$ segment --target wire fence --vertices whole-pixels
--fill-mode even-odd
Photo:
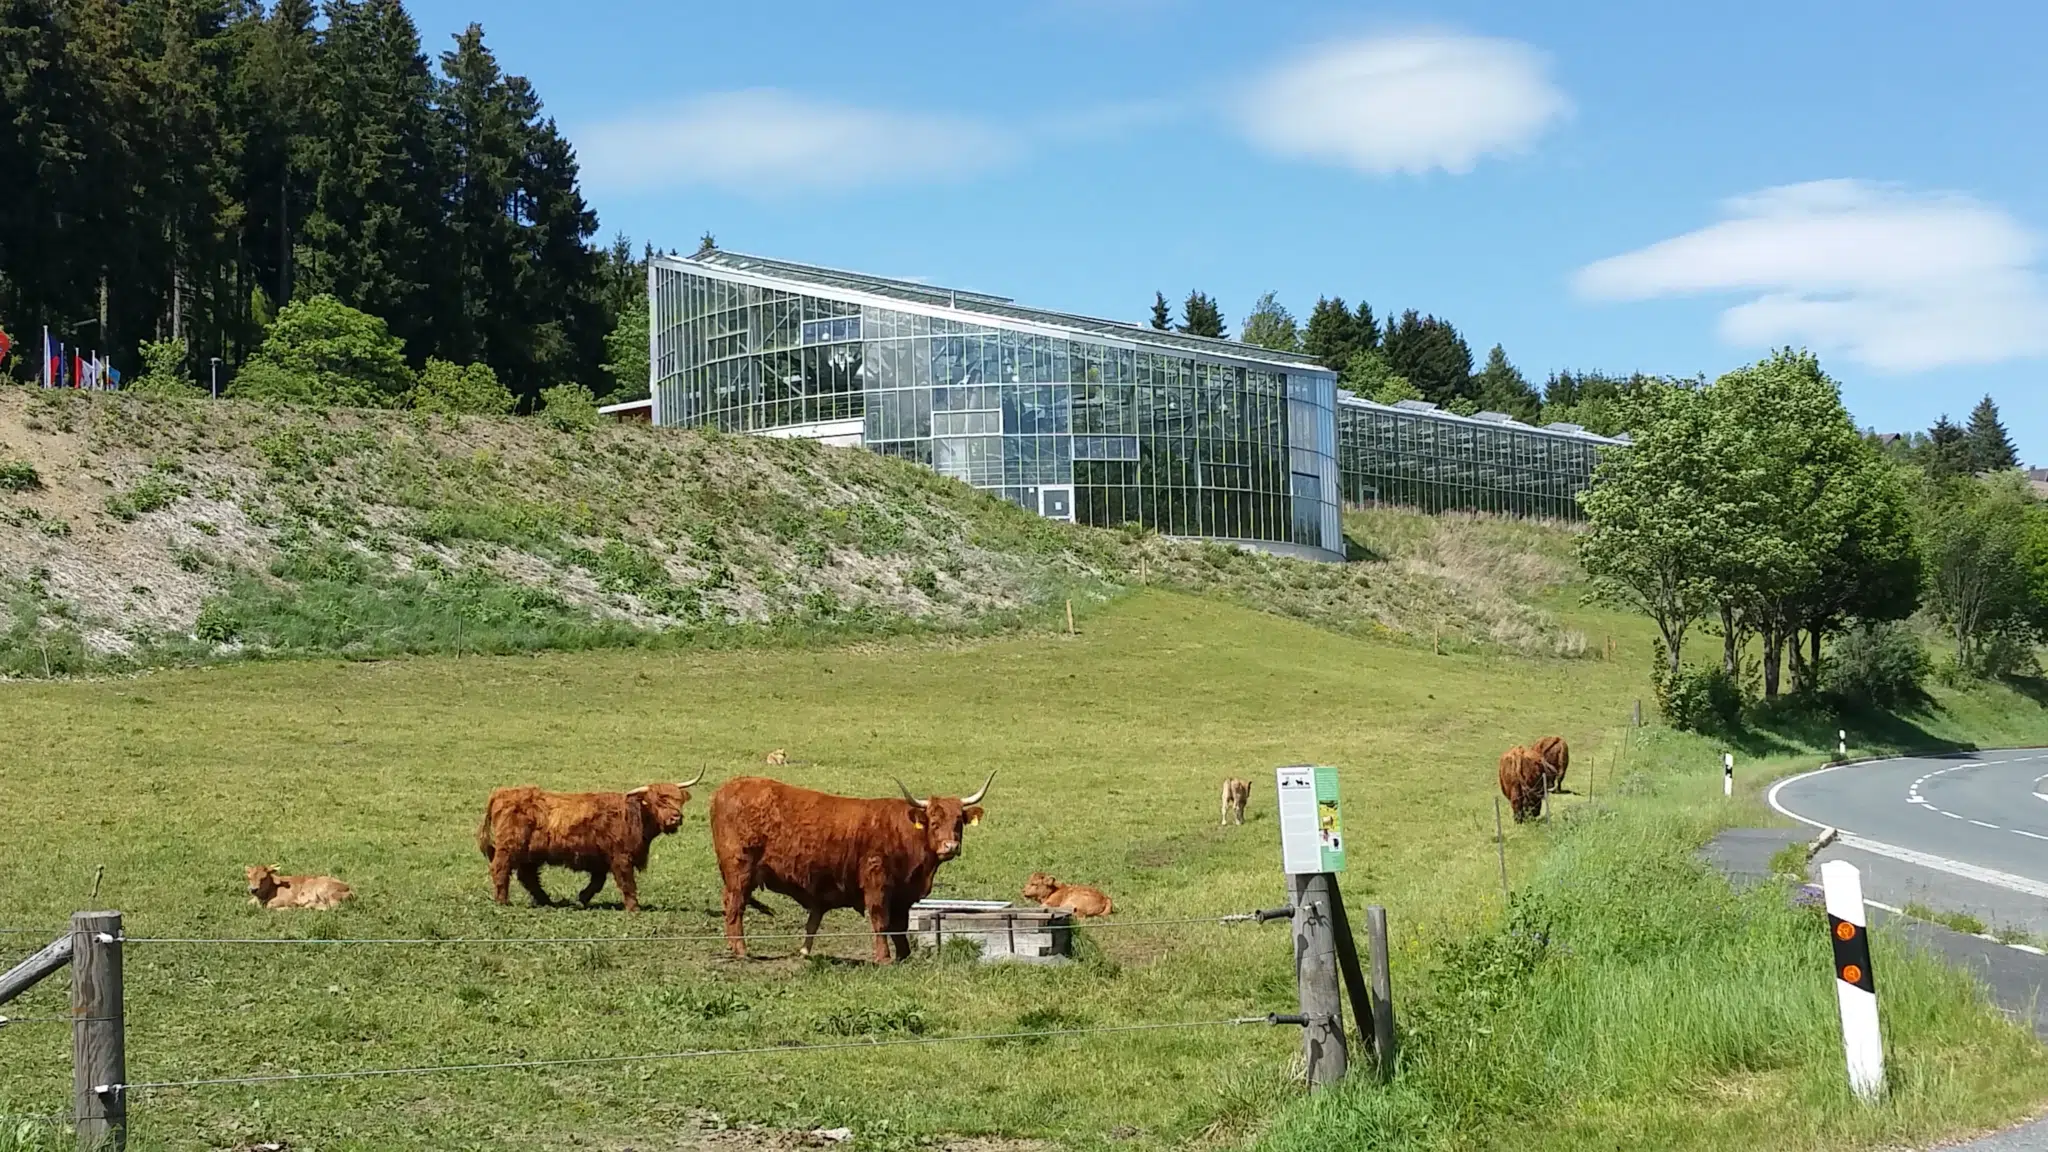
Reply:
[[[124,945],[243,946],[418,946],[607,945],[726,942],[724,932],[672,934],[511,937],[159,937],[124,935],[119,939]],[[1251,912],[1212,916],[1123,921],[1104,919],[1073,922],[1072,928],[1095,931],[1174,926],[1215,926],[1251,922],[1276,913]],[[871,929],[808,933],[800,930],[744,933],[745,941],[816,939],[870,939],[878,934]],[[948,932],[941,918],[939,927],[883,935],[907,935],[921,939]],[[983,934],[991,927],[985,920],[972,927],[963,925],[950,930],[956,935]]]
[[[757,1056],[908,1047],[970,1042],[1014,1042],[1074,1036],[1198,1029],[1273,1023],[1270,1016],[1260,1015],[1214,1019],[1024,1031],[981,1033],[808,1044],[767,1045],[738,1048],[697,1049],[648,1054],[582,1057],[306,1073],[283,1073],[168,1081],[142,1082],[96,1086],[94,1091],[135,1093],[158,1090],[388,1077],[438,1075],[459,1073],[679,1061],[704,1058]]]
[[[29,1024],[68,1024],[83,1020],[96,1020],[101,1018],[93,1017],[76,1017],[65,1015],[28,1016],[24,1017],[0,1015],[0,1028]]]

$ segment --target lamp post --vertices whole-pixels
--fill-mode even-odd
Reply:
[[[211,395],[213,399],[218,400],[218,368],[221,362],[221,358],[217,356],[209,357],[210,365]]]

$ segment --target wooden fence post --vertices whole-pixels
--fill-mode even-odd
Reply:
[[[1347,1071],[1348,1056],[1342,1022],[1342,1004],[1330,907],[1334,898],[1331,873],[1308,873],[1289,875],[1290,893],[1296,911],[1292,919],[1296,964],[1298,1000],[1304,1022],[1303,1042],[1308,1081],[1312,1090],[1340,1081]]]
[[[1332,902],[1330,908],[1337,959],[1352,1013],[1354,1025],[1363,1044],[1369,1049],[1374,1048],[1376,1035],[1373,1025],[1376,1014],[1359,956],[1353,931],[1336,876],[1331,873],[1330,880]]]
[[[1500,877],[1503,890],[1504,908],[1510,903],[1510,891],[1505,857],[1504,834],[1500,797],[1496,796],[1494,802],[1496,821],[1496,839],[1499,862]]]
[[[1371,985],[1374,1010],[1373,1024],[1375,1053],[1378,1060],[1380,1079],[1391,1080],[1395,1068],[1396,1036],[1390,974],[1389,945],[1386,912],[1383,906],[1372,905],[1367,907],[1367,927],[1371,969]]]
[[[72,916],[72,993],[74,1088],[74,1117],[78,1147],[86,1152],[118,1152],[126,1146],[124,997],[122,967],[122,916],[118,911],[78,912]]]

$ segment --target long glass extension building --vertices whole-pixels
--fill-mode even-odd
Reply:
[[[1565,518],[1579,515],[1574,495],[1588,484],[1600,449],[1617,443],[1565,424],[1536,429],[1492,412],[1463,418],[1414,401],[1386,407],[1338,391],[1334,374],[1313,359],[1254,346],[1021,306],[1004,298],[712,250],[689,258],[650,259],[652,418],[656,424],[811,438],[914,460],[1043,515],[1106,527],[1136,522],[1166,534],[1229,541],[1321,559],[1343,559],[1340,505],[1394,504]]]
[[[692,258],[654,257],[650,263],[653,422],[815,438],[918,461],[1046,516],[1103,526],[1137,522],[1170,535],[1211,538],[1326,559],[1342,559],[1335,375],[1312,359],[1234,343],[1020,306],[1002,298],[710,250]]]

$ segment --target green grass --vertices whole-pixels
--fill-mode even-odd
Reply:
[[[1621,716],[1641,687],[1642,660],[1543,660],[1372,643],[1215,603],[1155,591],[1082,614],[1078,637],[1034,631],[975,641],[915,636],[827,649],[617,650],[518,657],[225,665],[118,681],[0,685],[7,714],[0,805],[19,831],[0,843],[0,927],[58,928],[107,867],[100,903],[124,910],[132,935],[522,936],[716,932],[718,892],[704,818],[708,789],[782,746],[798,762],[777,775],[854,794],[970,788],[996,768],[988,818],[939,880],[938,895],[1011,897],[1033,869],[1105,887],[1129,920],[1215,915],[1282,902],[1269,768],[1304,760],[1342,766],[1352,851],[1346,896],[1389,907],[1408,1046],[1399,1081],[1303,1099],[1293,1079],[1299,1036],[1258,1027],[295,1086],[164,1091],[136,1100],[136,1148],[202,1148],[268,1139],[324,1148],[637,1146],[690,1125],[693,1108],[779,1129],[851,1126],[866,1147],[908,1146],[943,1133],[1042,1139],[1077,1147],[1265,1144],[1272,1147],[1807,1147],[1924,1137],[2010,1118],[2048,1094],[2039,1048],[1974,999],[1965,978],[1881,950],[1896,1077],[1892,1099],[1875,1113],[1848,1108],[1825,1032],[1826,966],[1817,931],[1765,894],[1734,901],[1689,855],[1719,822],[1761,818],[1752,793],[1761,780],[1817,759],[1810,732],[1784,727],[1746,765],[1743,800],[1720,800],[1717,744],[1657,729],[1629,733],[1628,773],[1617,782]],[[734,965],[712,943],[272,949],[131,945],[127,958],[131,1075],[144,1080],[1224,1018],[1293,1008],[1287,930],[1246,925],[1087,930],[1078,964],[1060,969],[990,968],[926,956],[893,970],[867,967],[864,938],[827,940],[833,960],[796,962],[786,942],[761,941],[766,960]],[[619,787],[691,774],[712,771],[641,884],[647,913],[492,906],[472,830],[490,786]],[[1574,738],[1573,785],[1596,793],[1597,817],[1566,798],[1553,825],[1508,828],[1510,877],[1551,942],[1538,950],[1503,934],[1492,830],[1497,751],[1553,730]],[[1947,693],[1886,731],[1928,740],[2039,735],[2041,710],[2016,692]],[[63,1033],[22,1027],[0,1035],[0,1114],[61,1111],[70,1080]],[[243,864],[340,874],[363,894],[329,917],[264,914],[245,904]],[[1257,782],[1247,827],[1215,827],[1216,782],[1233,773]],[[1639,623],[1587,610],[1585,619],[1641,648]],[[22,1016],[60,1008],[61,983],[17,1003]],[[757,932],[801,926],[785,901],[780,917],[751,919]],[[858,917],[836,912],[826,931],[859,931]],[[34,938],[0,937],[1,960]]]

